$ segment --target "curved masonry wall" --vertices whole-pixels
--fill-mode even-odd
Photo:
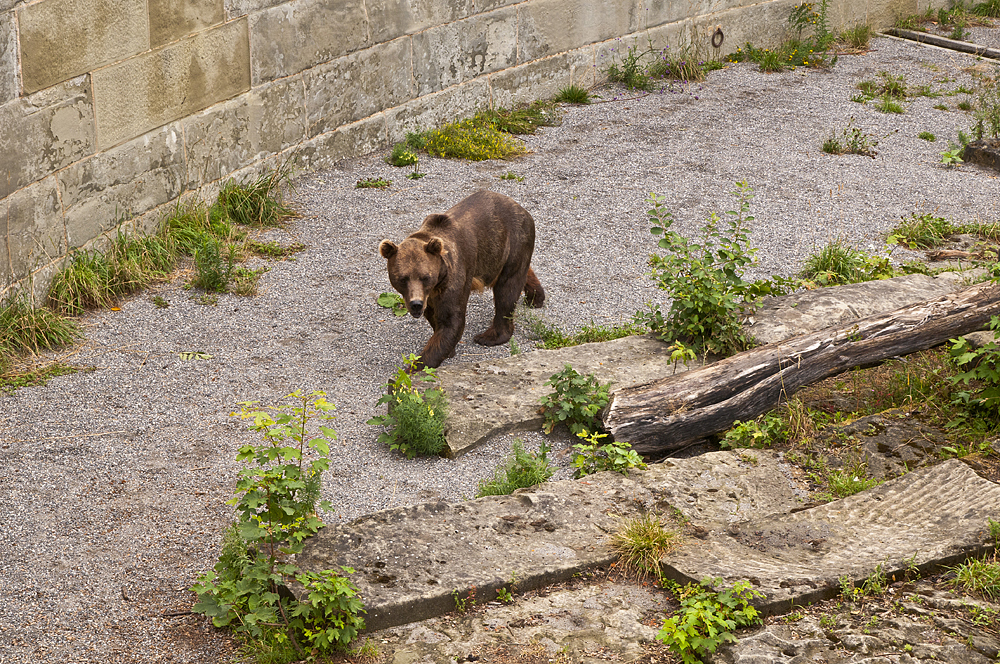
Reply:
[[[650,40],[655,47],[692,45],[704,57],[722,56],[751,39],[757,45],[774,45],[786,36],[787,17],[796,0],[207,0],[0,0],[0,299],[20,283],[40,294],[69,251],[97,243],[124,224],[150,230],[177,200],[190,196],[213,197],[220,183],[294,158],[299,167],[312,168],[375,150],[413,130],[429,128],[488,106],[505,106],[551,96],[567,84],[594,85],[618,38]],[[917,0],[830,0],[831,27],[865,22],[879,28],[918,10]],[[711,35],[720,26],[726,37],[721,49],[711,47]]]

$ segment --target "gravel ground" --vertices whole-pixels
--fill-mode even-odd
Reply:
[[[184,275],[83,321],[87,339],[61,356],[64,361],[92,369],[0,398],[0,662],[224,662],[233,645],[198,617],[161,615],[189,609],[194,595],[186,590],[216,560],[236,473],[235,450],[253,438],[230,413],[244,399],[275,403],[294,389],[324,389],[338,406],[338,442],[323,491],[337,512],[324,515],[328,523],[435,497],[467,498],[510,450],[512,437],[501,437],[458,460],[402,458],[376,443],[377,431],[365,424],[402,353],[419,352],[431,332],[424,321],[395,317],[374,303],[390,287],[377,246],[382,238],[401,240],[430,212],[444,210],[479,187],[505,192],[526,207],[537,221],[534,267],[548,294],[543,316],[565,328],[627,320],[644,302],[664,299],[647,276],[646,256],[656,247],[644,217],[648,192],[662,193],[681,230],[694,236],[709,212],[734,209],[733,183],[746,179],[755,190],[753,241],[760,249],[758,273],[792,275],[810,252],[835,237],[874,251],[900,217],[927,211],[962,221],[998,219],[998,174],[969,164],[951,170],[940,165],[940,153],[970,121],[956,106],[968,95],[946,95],[961,85],[973,86],[969,68],[989,68],[975,57],[880,37],[867,55],[843,56],[832,70],[761,74],[753,64],[734,65],[711,73],[706,83],[639,96],[615,89],[600,90],[601,103],[567,109],[562,125],[526,138],[530,154],[510,162],[467,163],[425,158],[419,166],[428,176],[411,182],[375,154],[298,177],[294,199],[303,217],[265,238],[308,245],[293,261],[271,262],[255,297],[221,296],[216,306],[198,305]],[[856,83],[881,71],[904,75],[911,85],[929,84],[946,96],[909,99],[903,115],[888,115],[851,101]],[[819,146],[853,117],[856,126],[880,139],[877,158],[825,155]],[[508,355],[510,347],[481,348],[470,341],[492,318],[492,300],[474,295],[465,338],[451,363]],[[356,181],[372,176],[394,180],[387,191],[354,188]],[[183,351],[209,352],[211,360],[181,360]],[[534,344],[519,330],[516,343],[526,351]],[[155,294],[171,302],[164,310],[151,304]],[[525,178],[522,182],[498,179],[509,170]],[[924,130],[939,137],[933,144],[916,137]],[[523,435],[530,450],[541,438]],[[561,455],[562,477],[570,455]]]

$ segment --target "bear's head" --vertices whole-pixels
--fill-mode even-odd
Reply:
[[[435,237],[425,241],[419,238],[409,237],[398,245],[389,240],[383,240],[379,246],[379,252],[387,261],[388,272],[391,284],[402,296],[411,315],[418,318],[423,314],[427,301],[447,276],[447,268],[442,256],[443,246],[441,239]]]

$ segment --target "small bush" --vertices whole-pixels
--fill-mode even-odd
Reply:
[[[1000,347],[997,342],[1000,331],[1000,317],[992,315],[988,329],[994,333],[994,339],[978,348],[973,348],[965,337],[951,340],[949,351],[953,363],[962,372],[948,379],[956,389],[953,397],[953,403],[971,414],[983,416],[994,422],[1000,419]]]
[[[612,51],[612,61],[604,70],[609,82],[622,84],[633,90],[650,90],[654,87],[643,61],[651,49],[641,49],[637,41],[623,51],[621,39]]]
[[[447,413],[447,399],[441,388],[429,388],[422,392],[415,387],[412,381],[425,382],[437,381],[434,368],[425,367],[418,372],[412,372],[418,361],[417,355],[402,358],[404,363],[388,386],[387,393],[379,399],[378,404],[387,404],[387,415],[372,417],[366,424],[385,427],[384,432],[378,437],[378,442],[387,444],[391,450],[397,450],[411,459],[418,455],[439,455],[445,446],[444,425]]]
[[[550,449],[543,441],[538,453],[527,453],[520,439],[513,442],[513,455],[505,461],[503,465],[497,469],[492,479],[479,482],[476,498],[492,495],[508,495],[521,488],[527,488],[547,481],[554,474],[554,469],[550,466],[547,456]]]
[[[574,477],[578,478],[598,472],[609,470],[626,475],[631,468],[645,469],[646,465],[639,454],[631,449],[630,443],[615,441],[607,442],[603,440],[607,435],[589,431],[585,429],[575,434],[584,441],[573,446],[578,452],[574,459]]]
[[[670,310],[665,316],[657,305],[651,306],[650,311],[636,314],[636,321],[644,323],[661,338],[693,345],[700,350],[728,354],[746,349],[751,343],[742,329],[742,315],[765,295],[784,292],[788,285],[780,279],[748,281],[742,277],[746,269],[755,263],[754,256],[757,250],[749,246],[749,224],[754,218],[748,214],[753,191],[745,182],[737,184],[738,211],[726,212],[730,217],[727,231],[720,230],[721,218],[713,212],[703,226],[701,241],[693,242],[670,228],[674,216],[665,209],[662,197],[652,195],[649,201],[653,207],[647,213],[652,224],[651,234],[661,237],[657,246],[668,251],[663,255],[651,255],[652,276],[660,288],[668,292],[671,300]]]
[[[788,439],[787,426],[783,418],[771,413],[767,413],[754,420],[742,422],[737,419],[719,442],[720,449],[751,448],[769,448],[774,444],[783,442]]]
[[[393,147],[391,153],[385,159],[386,163],[396,167],[402,167],[417,164],[419,160],[418,156],[414,150],[404,143],[396,143]]]
[[[689,584],[683,587],[675,586],[675,592],[679,595],[680,609],[674,616],[667,618],[656,638],[680,656],[684,664],[700,664],[702,659],[715,652],[720,644],[738,641],[732,632],[736,629],[761,622],[758,613],[750,603],[753,598],[764,596],[754,589],[748,581],[741,581],[728,588],[717,592],[713,590],[713,584],[722,584],[722,579],[704,579],[698,584]]]
[[[564,423],[575,436],[587,430],[593,431],[598,428],[597,414],[609,403],[610,383],[601,384],[592,373],[584,377],[573,369],[571,365],[566,364],[563,370],[548,379],[545,384],[553,386],[555,391],[542,399],[541,412],[544,418],[543,430],[548,435],[558,423]]]

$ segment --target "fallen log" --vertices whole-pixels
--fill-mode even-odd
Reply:
[[[616,440],[630,442],[636,451],[645,455],[660,455],[680,449],[694,441],[727,430],[735,420],[748,421],[777,406],[801,388],[854,367],[873,366],[888,359],[928,349],[952,338],[984,328],[992,315],[1000,315],[1000,286],[984,282],[945,296],[839,326],[762,346],[686,372],[616,391],[602,415],[604,424]]]

